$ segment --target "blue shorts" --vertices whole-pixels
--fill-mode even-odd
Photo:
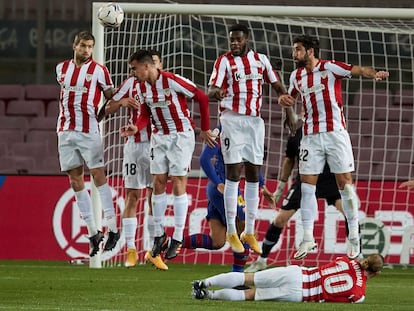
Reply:
[[[218,191],[215,184],[209,182],[207,186],[207,191],[208,205],[206,219],[208,220],[212,219],[216,219],[220,221],[226,227],[226,220],[224,202],[223,194]],[[245,215],[244,211],[245,203],[240,191],[239,192],[237,208],[237,218],[242,221],[246,220],[245,219]]]

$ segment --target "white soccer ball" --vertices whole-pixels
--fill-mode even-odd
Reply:
[[[107,27],[116,28],[120,26],[124,18],[124,12],[123,10],[118,4],[114,3],[108,3],[103,5],[99,8],[97,16],[100,23],[102,26]]]

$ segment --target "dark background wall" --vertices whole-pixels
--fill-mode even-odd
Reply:
[[[54,69],[57,62],[72,56],[71,44],[75,33],[84,29],[91,30],[91,9],[93,0],[19,0],[9,1],[1,0],[0,5],[0,84],[11,84],[15,83],[28,84],[34,83],[39,84],[45,84],[54,83]],[[345,2],[336,0],[312,0],[312,6],[383,7],[393,7],[400,8],[413,6],[413,0],[378,0],[374,1],[364,0],[349,0]],[[240,0],[236,1],[224,0],[207,1],[189,0],[180,0],[179,3],[229,4],[258,5],[310,5],[309,1],[304,0],[288,1],[278,0],[274,1],[266,0]],[[172,1],[161,1],[141,0],[140,3],[153,2],[166,3]],[[137,2],[137,1],[123,1],[117,2]]]

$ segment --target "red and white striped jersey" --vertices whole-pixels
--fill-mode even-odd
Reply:
[[[346,257],[338,257],[336,260],[320,267],[310,268],[302,267],[303,285],[303,301],[307,302],[311,301],[318,302],[348,302],[357,303],[361,302],[365,299],[366,285],[367,278],[358,260],[351,260]]]
[[[130,76],[122,82],[122,83],[115,93],[112,98],[113,100],[118,101],[124,98],[134,98],[139,101],[139,95],[138,97],[139,88],[139,84],[138,80],[134,77]],[[136,133],[133,138],[129,135],[128,139],[134,139],[135,142],[144,142],[149,140],[151,133],[151,125],[149,122],[148,126]],[[128,109],[129,113],[129,124],[135,124],[140,114],[140,109]]]
[[[299,68],[293,71],[290,76],[290,84],[288,93],[294,97],[301,96],[305,114],[304,131],[304,135],[315,133],[335,131],[341,129],[346,129],[345,119],[343,113],[343,102],[342,97],[341,82],[343,78],[351,78],[351,73],[352,65],[341,62],[334,61],[320,60],[311,73],[304,68]]]
[[[273,68],[268,58],[263,54],[251,50],[244,56],[234,56],[230,51],[218,57],[215,62],[208,86],[215,86],[226,90],[226,96],[219,102],[219,110],[222,111],[226,109],[234,111],[240,114],[254,116],[260,116],[260,110],[262,105],[263,83],[274,83],[279,81],[279,77]]]
[[[61,85],[60,100],[60,111],[57,126],[57,131],[74,130],[86,133],[98,130],[98,124],[96,116],[103,91],[113,87],[113,83],[110,76],[108,69],[104,66],[91,59],[87,62],[78,68],[72,60],[67,60],[59,63],[56,67],[57,82]]]
[[[198,90],[195,84],[191,81],[179,75],[169,72],[159,71],[159,76],[153,85],[147,82],[142,82],[139,84],[140,92],[138,92],[139,101],[146,104],[146,106],[150,111],[154,132],[159,132],[163,134],[167,134],[186,131],[195,128],[194,122],[190,116],[189,110],[187,106],[187,98],[193,98]]]

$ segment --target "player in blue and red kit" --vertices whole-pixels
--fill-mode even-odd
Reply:
[[[221,150],[220,142],[213,147],[205,146],[200,156],[200,164],[208,178],[207,191],[208,205],[206,218],[208,222],[210,230],[210,234],[198,233],[184,237],[182,247],[192,249],[201,248],[213,250],[222,248],[225,244],[226,240],[226,221],[223,192],[224,192],[225,172],[225,166]],[[245,202],[239,187],[238,194],[236,224],[238,236],[244,231],[245,211]],[[249,248],[247,244],[244,244],[245,250],[243,253],[239,253],[233,252],[234,260],[232,270],[234,272],[242,272],[248,258]],[[270,204],[274,205],[272,193],[266,188],[263,176],[260,172],[259,177],[259,185],[263,195]]]

